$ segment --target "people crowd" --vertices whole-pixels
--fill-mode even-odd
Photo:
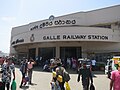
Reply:
[[[1,81],[3,82],[0,82],[1,86],[0,85],[0,90],[5,90],[5,86],[7,89],[8,90],[10,90],[10,87],[11,80],[14,81],[15,81],[15,75],[16,77],[15,72],[15,61],[14,57],[8,56],[6,57],[2,57],[2,59],[0,60],[2,60],[0,73],[2,74]],[[22,86],[27,84],[27,81],[31,86],[32,84],[32,76],[33,66],[35,63],[35,62],[30,56],[30,59],[28,59],[24,57],[23,57],[21,61],[20,70],[20,71],[22,75],[22,79],[20,84],[20,88],[22,88]],[[12,87],[11,89],[12,90]]]
[[[71,69],[75,71],[77,71],[79,63],[77,59],[75,58],[67,58],[65,59],[61,59],[61,62],[65,69]],[[57,58],[52,58],[54,59],[48,59],[44,61],[43,70],[44,71],[51,71],[52,66],[55,66],[54,63],[55,65],[54,60],[55,59]]]
[[[84,83],[87,82],[83,80],[90,77],[91,79],[92,84],[93,82],[92,77],[91,77],[91,73],[90,69],[84,67],[84,66],[84,65],[81,66],[79,61],[77,59],[73,58],[66,58],[66,60],[62,60],[59,58],[52,58],[54,59],[47,60],[44,62],[43,71],[48,71],[53,73],[54,74],[55,74],[52,79],[51,82],[51,89],[54,90],[65,90],[65,89],[67,86],[70,90],[70,87],[68,81],[70,80],[70,76],[68,72],[67,71],[68,69],[77,70],[79,69],[78,76],[77,82],[78,81],[79,83],[80,79],[80,74],[82,77],[82,81],[83,88],[84,90],[88,90],[89,83],[85,83],[87,84]],[[2,74],[2,79],[1,79],[3,83],[3,88],[4,86],[3,90],[5,90],[5,86],[7,86],[7,90],[9,90],[11,81],[11,79],[15,80],[15,61],[14,57],[7,57],[3,59],[5,60],[4,61],[1,66],[2,66],[1,72]],[[33,84],[32,81],[33,67],[35,63],[36,65],[36,61],[34,60],[30,57],[29,59],[25,57],[24,56],[21,60],[20,69],[20,73],[21,71],[22,78],[20,82],[20,86],[19,87],[21,88],[27,84],[31,85]],[[89,78],[87,81],[88,82],[89,82]],[[54,86],[57,85],[58,85],[58,87]],[[86,75],[86,77],[83,77],[84,76]],[[83,68],[81,68],[82,66],[83,66]],[[13,75],[13,79],[12,76],[12,75]],[[89,70],[89,74],[88,72]],[[12,73],[14,74],[10,74]],[[83,72],[84,71],[86,72]]]
[[[7,88],[7,90],[10,90],[10,87],[11,79],[15,80],[15,75],[16,77],[15,72],[15,66],[13,62],[13,59],[9,57],[5,57],[7,58],[4,58],[4,61],[1,67],[1,71],[0,71],[2,74],[1,81],[2,79],[2,86],[0,90],[3,89],[1,90],[5,90],[5,85]],[[12,77],[13,74],[13,79]]]
[[[66,90],[67,87],[68,89],[67,90],[70,90],[69,81],[71,80],[71,78],[67,70],[73,70],[73,71],[77,70],[77,75],[78,73],[77,80],[75,81],[79,82],[81,81],[83,88],[83,90],[95,90],[93,77],[93,72],[91,71],[95,70],[95,62],[97,61],[93,60],[94,61],[87,59],[81,59],[77,60],[76,58],[66,58],[66,60],[65,60],[58,58],[52,58],[54,59],[45,60],[44,64],[43,65],[43,71],[53,72],[52,73],[52,79],[50,83],[51,85],[51,90]],[[2,74],[1,80],[3,85],[2,90],[6,90],[5,89],[6,86],[7,90],[10,90],[10,85],[11,81],[15,80],[16,77],[15,72],[15,59],[12,57],[4,57],[3,59],[2,57],[3,63],[1,65],[1,69],[0,73]],[[21,82],[20,80],[20,85],[19,87],[21,88],[27,84],[28,83],[29,85],[33,85],[32,78],[33,71],[33,67],[36,63],[36,61],[31,58],[32,57],[28,58],[23,57],[21,60],[20,70],[22,77]],[[110,81],[110,90],[114,89],[112,90],[120,90],[120,84],[119,86],[120,78],[120,66],[118,65],[116,66],[117,70],[113,71],[111,71],[111,73],[109,77]],[[90,89],[91,87],[94,88],[94,89]]]

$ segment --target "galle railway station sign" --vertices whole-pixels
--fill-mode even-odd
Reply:
[[[108,35],[98,35],[84,34],[65,34],[63,35],[44,35],[41,37],[39,37],[39,40],[40,42],[45,41],[70,41],[68,40],[80,41],[84,40],[85,41],[97,41],[95,40],[100,41],[110,41],[111,39],[112,38]],[[10,44],[13,45],[23,43],[27,43],[23,41],[25,40],[23,39],[19,39],[21,40],[18,39],[14,41]],[[33,33],[32,36],[30,38],[30,42],[37,42],[39,41],[34,41],[34,39],[36,38]]]
[[[100,40],[104,41],[105,39],[105,41],[110,39],[109,36],[105,35],[98,35],[100,34],[96,35],[82,34],[69,34],[63,35],[59,34],[61,35],[45,35],[40,38],[40,40],[44,40],[43,41],[47,40],[52,41],[57,40],[55,41],[60,40],[94,40],[92,41],[97,40],[99,40],[102,41]],[[57,20],[53,19],[56,18],[52,15],[50,16],[48,21],[41,22],[37,24],[30,28],[30,31],[39,29],[47,27],[58,26],[63,26],[72,25],[76,25],[77,21],[74,19],[65,19],[67,20],[63,19],[59,19]]]
[[[51,35],[43,36],[43,40],[73,40],[71,39],[76,40],[83,40],[81,39],[86,40],[109,40],[109,36],[105,35],[71,35],[67,34],[69,35]]]

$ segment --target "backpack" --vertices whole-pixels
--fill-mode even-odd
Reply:
[[[70,80],[70,76],[68,72],[66,71],[64,67],[58,67],[59,69],[57,73],[59,74],[57,75],[61,75],[63,77],[63,81],[68,82]]]
[[[64,81],[67,82],[70,80],[70,76],[68,72],[66,71],[63,72]]]

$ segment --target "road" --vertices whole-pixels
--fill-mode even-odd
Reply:
[[[42,72],[41,69],[40,71],[38,67],[38,69],[33,71],[33,80],[32,80],[34,84],[35,85],[28,85],[28,83],[25,87],[21,88],[23,89],[19,88],[21,78],[21,74],[18,67],[17,69],[16,67],[16,78],[17,86],[17,90],[51,90],[50,88],[50,84],[52,77],[52,73],[48,72]],[[93,79],[94,81],[94,83],[96,90],[109,90],[109,84],[110,80],[105,76],[107,75],[101,74],[96,74],[94,75],[98,76]],[[80,82],[77,82],[77,74],[70,74],[71,78],[71,80],[69,82],[71,89],[72,90],[82,90],[81,80]]]

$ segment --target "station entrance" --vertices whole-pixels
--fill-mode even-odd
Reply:
[[[60,58],[63,59],[69,58],[73,58],[73,57],[77,59],[82,57],[81,48],[82,47],[60,47]]]

